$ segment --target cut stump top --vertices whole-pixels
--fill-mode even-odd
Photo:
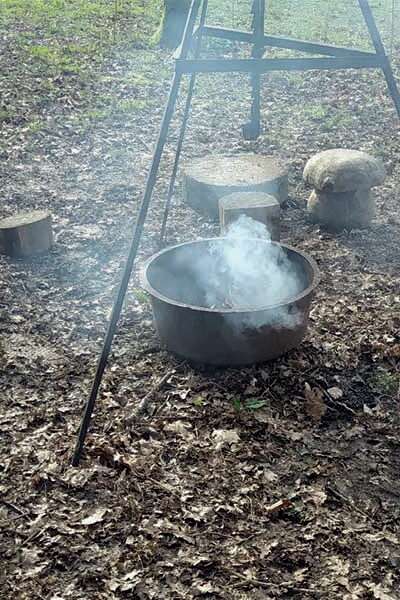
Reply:
[[[44,220],[51,217],[49,211],[39,210],[29,212],[17,214],[0,220],[0,230],[4,230],[13,229],[24,226],[28,226],[33,224]]]
[[[241,154],[239,155],[219,155],[209,156],[193,160],[185,167],[185,174],[201,183],[208,185],[226,187],[236,187],[256,185],[262,184],[269,180],[274,180],[287,175],[287,169],[283,163],[275,157],[252,154]]]
[[[278,158],[253,154],[240,154],[231,156],[221,155],[212,155],[190,161],[184,170],[184,198],[188,205],[202,213],[207,215],[216,220],[219,214],[219,206],[218,202],[221,197],[238,192],[261,192],[275,196],[281,205],[287,198],[288,192],[288,170],[283,161]]]

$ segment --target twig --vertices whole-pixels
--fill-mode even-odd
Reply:
[[[181,495],[181,494],[170,488],[172,488],[172,487],[157,481],[151,477],[147,477],[147,480],[151,482],[157,487],[167,492],[171,495],[175,496],[180,499]]]
[[[22,516],[28,516],[28,514],[17,506],[10,502],[9,502],[3,498],[0,498],[0,502],[1,502],[7,507],[13,510]]]
[[[269,506],[265,507],[264,511],[268,514],[272,514],[281,510],[284,509],[290,508],[292,504],[290,500],[286,499],[282,499]]]
[[[290,582],[283,582],[279,584],[271,582],[262,581],[254,578],[243,575],[227,567],[221,567],[226,571],[238,578],[241,579],[248,584],[253,584],[258,585],[261,587],[271,587],[280,588],[285,587],[295,592],[316,593],[312,590],[307,588],[293,587]]]
[[[150,347],[142,350],[134,355],[136,360],[144,356],[146,356],[150,354],[154,354],[162,352],[163,349],[162,348],[158,346],[153,346],[155,347]]]
[[[20,543],[19,547],[21,548],[25,546],[36,538],[40,536],[46,531],[47,527],[46,526],[41,529],[33,533]]]
[[[353,410],[353,409],[343,402],[334,398],[328,391],[323,388],[317,383],[314,385],[322,392],[325,397],[331,404],[340,406],[342,408],[347,412],[353,415],[357,415],[357,412]]]
[[[355,505],[354,500],[345,496],[340,492],[331,486],[327,484],[325,489],[338,499],[349,506],[357,512],[368,519],[371,519],[370,515],[369,515]]]
[[[154,394],[159,391],[172,375],[177,371],[173,369],[166,373],[156,384],[144,397],[140,402],[135,412],[134,416],[139,416],[146,412],[149,404]]]
[[[254,533],[243,539],[237,542],[237,545],[240,545],[245,544],[250,541],[264,535],[267,535],[267,533],[264,529],[264,531]]]
[[[343,402],[334,398],[326,391],[324,391],[324,394],[327,399],[333,404],[340,406],[342,408],[347,412],[353,415],[357,415],[357,412],[353,410],[353,409]]]
[[[137,136],[136,138],[148,152],[150,154],[154,153],[153,152],[152,148],[141,138]]]

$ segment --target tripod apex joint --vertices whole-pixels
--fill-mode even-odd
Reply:
[[[169,214],[193,96],[197,73],[246,72],[251,76],[252,100],[250,121],[243,126],[244,137],[250,140],[255,139],[260,135],[261,97],[261,74],[274,71],[302,71],[314,69],[355,69],[366,68],[382,70],[397,113],[400,118],[400,96],[398,87],[368,0],[357,0],[376,52],[369,52],[283,37],[264,35],[265,0],[254,0],[252,4],[252,32],[247,32],[206,26],[208,0],[192,0],[181,45],[176,52],[175,72],[144,192],[133,233],[130,249],[123,272],[119,289],[112,311],[89,397],[84,409],[72,462],[75,467],[79,464],[92,414],[108,359],[131,275],[136,259],[171,122],[175,110],[183,74],[190,74],[190,82],[171,176],[166,200],[159,241],[164,244],[167,220]],[[204,36],[252,44],[253,48],[250,59],[201,59],[201,46]],[[299,51],[318,56],[299,58],[263,58],[268,47]],[[200,12],[200,22],[196,29],[196,21]],[[195,58],[189,59],[189,54],[192,49]]]

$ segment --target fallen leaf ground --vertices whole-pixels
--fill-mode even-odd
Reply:
[[[51,253],[27,263],[0,257],[1,399],[0,429],[2,440],[0,517],[2,550],[1,597],[22,599],[203,598],[400,599],[399,431],[400,297],[399,125],[381,75],[367,72],[311,73],[304,76],[275,74],[264,81],[264,135],[254,144],[241,140],[240,126],[247,118],[249,91],[243,76],[202,78],[196,99],[185,151],[185,158],[216,152],[254,151],[286,157],[291,171],[290,198],[283,212],[283,239],[313,255],[323,275],[312,312],[310,331],[301,347],[273,363],[241,370],[194,368],[171,357],[159,345],[148,304],[134,276],[93,420],[81,468],[71,468],[70,461],[82,407],[86,399],[160,123],[172,61],[169,55],[134,44],[111,53],[86,81],[61,72],[59,84],[64,91],[41,105],[33,83],[43,84],[42,77],[32,78],[14,53],[16,30],[8,30],[1,40],[1,64],[21,77],[12,84],[27,98],[26,107],[1,122],[1,216],[34,208],[47,208],[53,213],[56,244]],[[372,229],[331,236],[307,222],[305,207],[308,194],[300,178],[305,162],[317,150],[338,146],[365,149],[382,157],[389,173],[385,184],[377,191],[378,215]],[[168,230],[169,242],[217,234],[218,228],[183,206],[178,188]],[[140,261],[155,250],[177,129],[175,121],[141,249]],[[153,389],[146,416],[134,417],[139,402]],[[400,65],[400,46],[393,52],[396,73]],[[27,128],[33,114],[40,116],[40,126]],[[2,75],[3,91],[10,90]]]

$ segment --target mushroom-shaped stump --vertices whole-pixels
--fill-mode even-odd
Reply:
[[[233,193],[250,192],[261,192],[273,195],[281,204],[287,199],[288,191],[288,169],[281,160],[274,157],[251,154],[240,154],[231,156],[213,155],[193,160],[187,164],[184,170],[184,200],[193,208],[217,221],[219,214],[219,198]]]
[[[386,175],[383,163],[378,159],[364,152],[354,150],[334,149],[319,153],[310,159],[305,167],[303,176],[306,183],[315,188],[308,201],[308,211],[312,220],[321,224],[332,230],[337,230],[368,227],[375,215],[375,200],[370,189],[383,183]]]

